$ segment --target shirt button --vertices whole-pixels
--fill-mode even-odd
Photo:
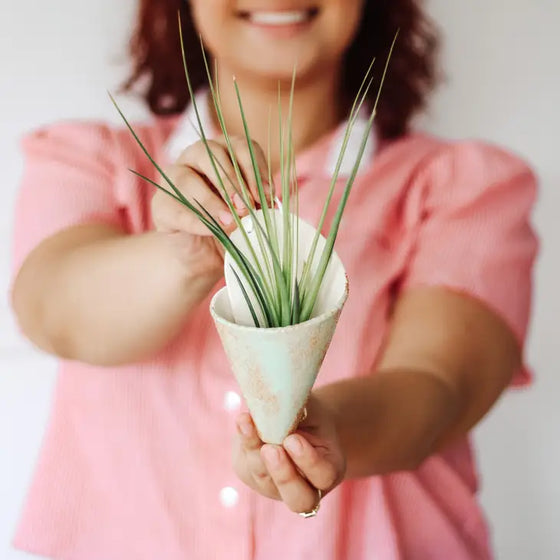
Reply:
[[[241,399],[240,395],[236,392],[232,391],[227,391],[224,397],[224,407],[228,412],[232,412],[236,411],[240,408],[241,404]]]
[[[225,487],[221,489],[219,497],[221,504],[226,508],[233,508],[237,503],[239,499],[239,495],[237,491],[232,487]]]

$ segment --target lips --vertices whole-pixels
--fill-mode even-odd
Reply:
[[[317,15],[319,10],[316,7],[302,10],[289,10],[267,11],[263,10],[247,11],[240,12],[239,16],[254,24],[277,27],[290,26],[306,23],[310,21]]]

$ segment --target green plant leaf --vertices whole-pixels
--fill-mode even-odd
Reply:
[[[234,78],[234,87],[255,181],[263,222],[259,220],[230,138],[222,111],[217,69],[214,84],[202,42],[201,47],[212,100],[235,173],[236,185],[212,150],[204,129],[189,75],[182,32],[181,19],[179,14],[179,31],[185,76],[196,120],[193,124],[203,144],[216,177],[216,184],[248,248],[247,255],[235,244],[208,210],[196,200],[189,201],[152,157],[110,93],[111,100],[141,149],[169,187],[168,189],[149,177],[131,169],[132,173],[168,195],[181,204],[201,221],[222,245],[238,268],[231,267],[256,327],[284,326],[308,320],[312,314],[332,253],[346,204],[370,135],[388,67],[397,38],[397,32],[391,46],[375,101],[350,175],[347,180],[316,268],[315,257],[319,236],[325,221],[352,130],[372,85],[372,62],[353,102],[340,151],[310,250],[305,256],[302,273],[299,278],[299,201],[294,146],[292,134],[293,105],[296,74],[295,66],[292,74],[287,121],[285,126],[282,117],[282,101],[280,85],[278,91],[278,108],[280,151],[280,176],[282,205],[278,207],[282,226],[282,247],[281,251],[276,211],[272,211],[275,194],[273,190],[270,150],[270,115],[268,146],[268,192],[259,168],[238,84]],[[224,177],[246,204],[254,232],[252,241],[226,187]],[[255,251],[258,244],[263,263]],[[254,304],[248,290],[254,295],[258,308]]]
[[[260,323],[259,321],[253,305],[243,283],[236,270],[232,267],[230,267],[232,271],[235,276],[243,295],[251,314],[256,327],[260,327]]]
[[[377,107],[385,80],[389,64],[398,35],[396,34],[392,44],[387,58],[378,93],[365,130],[357,157],[350,176],[347,181],[342,197],[337,208],[317,270],[309,289],[309,295],[302,310],[302,320],[305,321],[311,316],[322,282],[332,254],[334,245],[344,210],[362,158],[373,124],[376,114]]]

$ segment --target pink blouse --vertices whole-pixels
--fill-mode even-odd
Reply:
[[[199,306],[176,341],[149,361],[124,367],[96,367],[74,362],[61,362],[50,422],[14,542],[17,548],[63,560],[373,560],[478,560],[491,558],[488,527],[477,500],[477,474],[469,441],[465,438],[425,461],[418,470],[345,482],[325,498],[318,517],[306,520],[290,512],[283,504],[263,498],[243,486],[233,473],[230,457],[235,415],[242,402],[208,311],[209,298]],[[370,150],[350,197],[336,247],[349,275],[350,294],[317,384],[370,373],[389,325],[389,312],[394,295],[414,285],[442,286],[476,297],[500,315],[523,343],[530,309],[532,266],[538,247],[528,219],[536,193],[535,178],[523,162],[498,148],[478,142],[446,142],[425,135],[413,134]],[[67,122],[36,130],[22,140],[26,161],[16,213],[14,275],[29,252],[45,238],[69,226],[90,222],[119,224],[133,235],[151,229],[149,203],[153,190],[126,169],[131,167],[155,179],[155,172],[126,130],[100,124]],[[341,133],[335,130],[297,159],[300,188],[300,215],[310,223],[317,223],[329,179],[329,162]],[[185,118],[170,118],[139,128],[141,136],[158,161],[165,164],[178,133],[185,130]],[[525,369],[517,373],[514,384],[527,384],[530,377]]]

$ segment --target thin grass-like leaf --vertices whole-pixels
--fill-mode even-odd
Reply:
[[[311,284],[308,297],[302,310],[302,320],[305,321],[311,316],[321,285],[322,280],[328,266],[344,210],[364,152],[373,124],[376,114],[377,107],[380,97],[380,93],[383,88],[388,68],[398,35],[398,32],[394,37],[386,62],[379,87],[379,91],[364,133],[358,154],[350,176],[347,181],[341,200],[336,211],[322,255],[315,275]]]
[[[370,78],[375,61],[375,57],[370,64],[361,84],[350,111],[347,124],[340,151],[336,162],[335,167],[327,195],[319,221],[316,227],[316,232],[309,251],[309,255],[302,275],[301,286],[303,292],[305,293],[307,289],[307,283],[311,268],[315,260],[315,253],[317,245],[327,214],[338,179],[339,173],[343,161],[354,124],[361,110],[373,81],[371,77]]]
[[[253,305],[249,296],[242,281],[234,267],[230,266],[231,270],[235,276],[243,295],[247,305],[249,309],[256,327],[260,327],[260,323],[259,321]]]
[[[282,105],[280,85],[278,87],[278,115],[279,123],[280,155],[281,188],[282,196],[281,216],[282,220],[282,272],[280,281],[283,288],[282,299],[282,321],[286,321],[291,312],[291,300],[289,296],[288,286],[291,278],[287,277],[286,271],[291,264],[292,257],[289,250],[290,242],[290,201],[289,178],[289,173],[285,156],[285,140],[282,115]]]
[[[296,65],[294,65],[290,89],[287,125],[288,129],[287,136],[287,168],[286,175],[287,191],[290,197],[286,202],[288,209],[289,221],[284,220],[284,227],[288,226],[288,236],[286,236],[288,243],[288,252],[289,258],[286,263],[287,267],[285,273],[288,290],[289,308],[286,314],[286,320],[290,321],[293,296],[293,285],[297,272],[297,259],[294,265],[294,246],[299,245],[299,238],[293,239],[294,214],[290,214],[292,207],[292,203],[291,199],[292,193],[292,186],[295,190],[295,185],[292,180],[295,175],[295,159],[293,137],[292,133],[293,129],[293,104],[295,88],[296,72]],[[295,218],[297,221],[298,217],[296,214]]]
[[[273,316],[276,317],[274,326],[283,326],[280,317],[280,312],[278,302],[278,297],[274,298],[274,293],[278,294],[273,287],[277,285],[276,278],[272,276],[272,272],[275,272],[281,276],[281,264],[278,257],[278,251],[272,246],[273,236],[265,230],[257,217],[254,209],[250,206],[247,207],[252,221],[262,254],[265,259],[271,282],[271,286],[267,283],[267,277],[264,273],[261,267],[252,243],[243,225],[240,230],[243,234],[259,274],[264,281],[267,292],[267,299],[274,308]],[[217,164],[227,177],[225,170],[219,160],[215,160]],[[272,264],[272,271],[269,269]],[[270,261],[267,259],[270,255]]]
[[[299,238],[299,192],[297,180],[297,173],[295,163],[295,154],[294,145],[292,139],[292,131],[290,126],[290,152],[289,156],[291,177],[290,181],[293,192],[291,196],[294,208],[292,213],[290,237],[291,247],[291,251],[293,255],[292,262],[292,266],[290,272],[290,281],[292,309],[297,298],[298,312],[299,315],[300,293],[295,291],[298,282],[299,266],[299,251],[300,247]]]
[[[180,14],[179,17],[179,28],[181,48],[184,70],[188,88],[201,135],[201,139],[205,147],[218,180],[226,202],[235,219],[236,225],[243,231],[248,246],[253,253],[255,263],[260,269],[260,263],[254,252],[252,245],[247,237],[246,231],[239,217],[225,186],[217,169],[216,160],[210,148],[202,126],[202,122],[195,98],[188,70],[182,32]],[[224,124],[225,135],[229,138],[227,135],[220,108],[218,103],[217,110],[221,125]],[[206,68],[208,72],[209,84],[213,89],[213,86],[207,63]],[[269,314],[275,315],[274,310],[268,309]],[[252,153],[253,163],[255,169],[254,153]],[[252,150],[252,145],[248,139],[250,150]],[[258,175],[258,165],[254,174]],[[247,208],[250,209],[250,204],[247,203]],[[241,185],[245,184],[241,178]],[[240,177],[238,164],[237,171]],[[261,278],[264,276],[261,269]],[[230,149],[232,143],[228,142]],[[235,154],[232,159],[236,161]],[[215,91],[213,97],[216,98]]]
[[[265,223],[266,232],[261,226],[252,209],[251,199],[238,163],[237,158],[230,139],[222,112],[218,86],[213,86],[208,63],[203,49],[203,57],[213,100],[218,119],[238,181],[242,186],[243,194],[239,193],[238,189],[233,185],[235,189],[244,201],[252,219],[257,240],[266,265],[270,283],[275,284],[273,274],[280,274],[280,264],[277,257],[277,242],[274,237],[268,210],[268,204],[262,183],[260,172],[256,160],[237,84],[234,82],[247,143],[250,153]],[[255,262],[263,278],[265,277],[251,243],[242,224],[242,232]],[[275,305],[276,314],[281,315],[279,298],[273,296],[272,300]],[[273,262],[269,262],[268,255]],[[272,264],[272,271],[269,265]]]
[[[294,295],[292,309],[292,324],[298,324],[300,321],[300,296],[298,284],[297,279],[296,279],[294,287]]]
[[[259,274],[263,280],[266,290],[269,295],[268,299],[274,304],[275,309],[273,316],[279,316],[280,314],[276,304],[276,299],[274,296],[274,286],[275,284],[268,260],[264,259],[267,267],[268,274],[264,273],[254,247],[244,226],[241,219],[241,224],[237,227],[242,234],[249,250],[251,256]],[[262,242],[263,228],[258,220],[253,207],[247,206],[252,221],[259,235],[258,239],[261,251],[264,256],[268,255]],[[216,164],[228,179],[234,189],[239,193],[239,191],[227,173],[220,161],[216,158]],[[267,244],[271,252],[272,250],[265,235],[266,246]]]
[[[111,100],[141,149],[170,188],[165,188],[156,181],[134,170],[130,171],[183,205],[201,221],[221,244],[239,269],[231,268],[256,327],[286,326],[307,320],[311,315],[331,257],[345,207],[371,132],[385,78],[398,33],[391,46],[373,108],[353,167],[336,210],[326,241],[315,270],[315,253],[320,233],[323,227],[352,130],[372,85],[371,71],[373,63],[369,67],[352,106],[339,155],[311,248],[305,259],[301,276],[299,270],[299,199],[292,132],[293,106],[296,70],[294,66],[290,91],[288,115],[285,131],[282,115],[282,99],[280,86],[278,90],[278,109],[280,149],[280,176],[282,204],[278,203],[283,232],[281,251],[276,213],[272,211],[274,198],[270,151],[270,114],[268,144],[268,193],[257,161],[238,85],[234,78],[234,87],[248,147],[264,224],[256,216],[256,207],[252,204],[247,183],[238,163],[222,113],[217,69],[214,83],[202,43],[201,47],[211,95],[216,113],[236,175],[237,185],[213,152],[205,133],[189,75],[179,14],[179,33],[186,81],[196,119],[193,125],[201,139],[216,177],[216,183],[251,254],[246,256],[230,238],[219,223],[197,200],[189,201],[154,160],[110,94]],[[250,238],[238,213],[223,177],[247,205],[255,234]],[[259,247],[264,263],[257,257],[255,239]],[[258,308],[254,305],[249,289],[256,300]]]
[[[164,187],[159,184],[150,178],[140,173],[133,169],[128,168],[129,171],[138,177],[144,180],[157,188],[162,191],[169,196],[175,199],[179,203],[184,205],[183,200],[173,193],[169,191]]]
[[[183,204],[187,205],[189,204],[187,200],[174,184],[163,170],[152,157],[138,136],[120,108],[111,93],[107,92],[113,104],[127,127],[142,150],[152,164],[172,189],[176,195],[182,200]]]
[[[249,151],[255,179],[257,186],[257,191],[259,196],[259,200],[265,221],[268,225],[270,219],[268,211],[268,202],[262,179],[260,168],[259,168],[246,117],[237,81],[234,76],[233,82],[243,126],[246,140]]]
[[[225,248],[230,253],[249,283],[253,292],[257,298],[266,321],[267,326],[277,326],[278,320],[271,311],[271,303],[262,281],[262,277],[255,271],[251,263],[244,254],[230,239],[223,231],[221,227],[212,215],[197,201],[197,203],[202,211],[207,217],[210,222],[212,223],[224,233],[225,239],[220,239]]]
[[[131,172],[177,200],[179,202],[186,205],[213,234],[221,243],[224,247],[232,256],[240,268],[245,271],[247,277],[257,298],[261,304],[261,309],[269,324],[276,324],[278,320],[273,320],[269,315],[264,296],[261,292],[257,275],[250,269],[250,265],[243,255],[231,241],[224,230],[208,211],[197,201],[194,202],[199,206],[200,210],[198,209],[183,196],[181,198],[175,195],[148,177],[134,170],[130,169]]]
[[[261,204],[261,208],[269,242],[273,232],[268,205],[264,188],[253,145],[251,139],[250,133],[237,82],[234,78],[234,86],[247,143],[258,191]],[[287,287],[283,281],[278,283],[281,300],[280,310],[281,320],[281,327],[289,324],[289,316],[288,312],[289,306],[289,295]],[[276,265],[273,251],[271,254],[276,275],[278,281],[282,276],[282,269]]]

